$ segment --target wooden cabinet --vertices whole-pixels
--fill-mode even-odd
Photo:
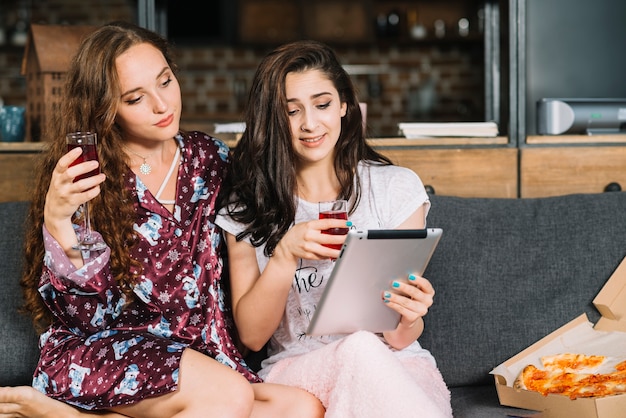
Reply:
[[[34,167],[37,163],[37,159],[43,146],[43,143],[4,143],[0,142],[0,202],[13,201],[23,201],[31,199],[32,192],[34,185]]]
[[[575,193],[601,193],[610,183],[617,183],[626,191],[626,135],[621,143],[588,144],[554,144],[546,146],[528,146],[521,148],[507,146],[507,138],[463,139],[449,139],[443,138],[416,141],[403,138],[370,139],[369,143],[377,150],[388,157],[396,164],[410,168],[418,174],[426,186],[431,186],[436,194],[466,197],[493,197],[504,198],[553,196]],[[0,143],[0,201],[27,200],[31,198],[36,160],[45,144],[41,143]],[[236,146],[237,138],[233,137],[226,141],[230,147]],[[610,141],[619,141],[619,137],[610,137]],[[552,141],[566,141],[562,136]]]
[[[347,0],[340,2],[329,0],[240,0],[238,4],[238,24],[239,40],[245,44],[278,44],[306,38],[315,39],[326,42],[372,42],[373,23],[369,1]]]
[[[602,193],[609,185],[616,183],[626,192],[626,135],[599,135],[595,136],[575,135],[541,136],[527,136],[527,146],[520,148],[520,197],[540,197],[579,193]]]
[[[379,149],[380,152],[387,156],[396,164],[410,168],[418,174],[425,185],[433,188],[435,194],[468,197],[484,197],[517,198],[518,173],[517,164],[518,153],[516,148],[476,148],[414,149]]]
[[[487,143],[496,142],[495,146],[471,147],[450,145],[443,148],[430,148],[424,144],[418,145],[415,141],[402,138],[392,139],[374,139],[368,140],[377,150],[387,156],[396,164],[410,168],[416,172],[427,186],[431,186],[437,194],[470,197],[494,197],[517,198],[518,168],[518,149],[504,146],[508,139],[502,138],[486,139]],[[29,200],[32,192],[33,179],[33,165],[44,144],[40,143],[0,143],[0,201]],[[233,148],[236,144],[236,138],[225,141]],[[435,139],[435,143],[445,143],[446,139]],[[474,143],[481,140],[471,139]]]
[[[314,39],[324,42],[335,43],[367,42],[372,40],[372,19],[368,5],[358,0],[346,0],[339,2],[332,0],[318,0],[314,1],[306,0],[302,6],[303,19],[305,36]]]
[[[578,193],[601,193],[610,183],[618,183],[626,191],[626,146],[570,146],[566,147],[531,147],[520,149],[520,197],[539,197]]]
[[[250,44],[263,43],[280,43],[294,41],[300,37],[300,28],[298,3],[290,0],[246,0],[240,1],[239,8],[238,24],[239,30],[239,38],[241,42]]]
[[[425,185],[433,188],[436,194],[466,197],[483,197],[516,198],[518,194],[518,148],[508,146],[508,137],[482,138],[441,138],[419,139],[420,140],[401,138],[369,139],[369,143],[378,151],[390,158],[395,164],[410,168],[418,174]]]
[[[423,2],[417,2],[413,0],[263,0],[238,0],[237,5],[237,23],[240,42],[248,44],[270,44],[283,43],[299,39],[314,39],[334,44],[370,44],[377,41],[407,43],[405,42],[427,41],[431,42],[481,40],[484,21],[479,12],[485,0],[430,0]]]

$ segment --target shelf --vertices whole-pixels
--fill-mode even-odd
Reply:
[[[0,142],[0,153],[25,153],[38,152],[42,151],[46,144],[42,142]]]
[[[478,11],[482,4],[481,0],[466,1],[458,0],[433,1],[418,4],[413,0],[390,1],[372,0],[363,1],[349,0],[338,2],[331,0],[295,0],[239,0],[237,12],[238,39],[241,44],[248,45],[279,44],[303,38],[319,40],[334,45],[449,45],[475,43],[480,43],[484,36],[478,16]],[[419,23],[423,31],[416,37],[410,34]],[[435,25],[440,25],[438,31],[445,31],[439,36],[435,36]],[[459,22],[464,22],[469,26],[459,29]]]
[[[374,138],[370,138],[367,140],[369,144],[375,147],[397,147],[442,146],[492,145],[508,145],[508,138],[504,136],[497,137],[442,137],[432,138],[410,139],[402,137]],[[0,153],[29,153],[42,151],[47,144],[43,142],[0,142]],[[234,147],[242,134],[216,134],[205,130],[203,131],[222,140],[230,147]],[[190,126],[191,129],[197,129],[197,126]],[[622,140],[626,143],[626,135]]]
[[[369,144],[376,147],[383,147],[430,146],[456,146],[479,145],[508,145],[508,137],[502,136],[496,137],[444,137],[412,139],[408,139],[403,137],[379,138],[372,138],[367,140]]]
[[[613,135],[537,135],[527,136],[526,140],[526,144],[537,145],[544,145],[565,144],[569,145],[576,144],[615,144],[626,143],[626,134],[615,134]]]
[[[371,138],[367,139],[368,144],[376,148],[386,148],[390,147],[399,148],[434,147],[443,146],[447,147],[454,146],[464,147],[471,146],[490,146],[499,145],[503,146],[508,145],[508,137],[501,136],[497,137],[480,138],[476,137],[444,137],[416,139],[409,139],[402,137],[376,138]],[[209,134],[224,141],[230,148],[234,148],[242,134],[217,134],[208,132]]]

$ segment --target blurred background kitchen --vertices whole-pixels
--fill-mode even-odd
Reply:
[[[183,98],[183,127],[213,133],[214,124],[240,122],[252,76],[262,56],[278,45],[298,39],[317,39],[333,46],[357,86],[361,101],[366,105],[369,143],[396,162],[417,172],[433,194],[475,197],[531,197],[624,190],[626,184],[626,55],[622,52],[626,37],[626,0],[212,0],[204,2],[185,0],[0,0],[0,99],[0,173],[0,201],[28,199],[33,160],[43,147],[36,136],[58,95],[63,70],[44,67],[66,60],[72,54],[55,52],[53,46],[62,36],[48,35],[34,41],[28,30],[37,26],[76,30],[82,25],[96,26],[115,20],[134,21],[169,38],[176,48]],[[416,138],[400,135],[399,124],[406,122],[440,122],[446,129],[460,125],[446,122],[486,122],[496,127],[495,132],[471,131],[463,124],[463,134],[423,135]],[[591,99],[596,107],[581,111],[539,113],[541,99],[562,100]],[[540,131],[538,114],[560,122],[561,117],[574,115],[563,130]],[[26,124],[24,137],[4,132],[15,127],[7,120],[19,119],[26,107]],[[216,134],[234,147],[237,135]]]
[[[27,86],[21,67],[30,23],[61,25],[98,25],[114,20],[134,21],[156,30],[170,39],[176,47],[184,105],[183,121],[197,127],[217,122],[232,122],[240,119],[253,73],[261,57],[272,48],[284,42],[305,38],[321,40],[333,45],[358,87],[361,101],[367,103],[367,122],[370,137],[398,136],[398,122],[409,121],[480,121],[506,118],[506,103],[498,99],[507,91],[506,70],[507,57],[492,56],[493,28],[498,28],[495,37],[504,39],[498,50],[499,55],[507,49],[506,26],[499,21],[507,18],[507,1],[462,0],[355,0],[213,0],[201,3],[191,0],[0,0],[0,96],[6,105],[25,106]],[[498,66],[496,77],[490,71],[495,58]],[[497,106],[490,105],[494,92],[498,98]]]
[[[511,146],[523,145],[527,136],[536,134],[536,101],[548,97],[623,99],[626,95],[626,56],[621,52],[626,36],[626,2],[622,0],[387,0],[213,0],[201,3],[190,0],[0,0],[0,98],[8,106],[24,106],[26,102],[26,80],[21,69],[30,24],[71,25],[98,25],[117,19],[134,21],[167,36],[176,46],[185,106],[184,121],[195,124],[239,121],[254,69],[262,56],[277,45],[297,39],[310,38],[326,42],[334,47],[357,85],[361,100],[367,104],[367,119],[370,137],[398,137],[398,122],[495,121]]]

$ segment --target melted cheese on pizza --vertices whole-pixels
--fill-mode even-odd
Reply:
[[[544,367],[549,370],[578,371],[590,371],[596,368],[606,361],[606,356],[596,355],[589,355],[567,353],[558,355],[546,356],[540,358]]]
[[[542,358],[543,370],[533,365],[528,365],[523,369],[513,387],[539,392],[544,395],[553,394],[560,394],[574,399],[582,397],[600,397],[622,393],[626,393],[626,360],[615,366],[615,371],[608,373],[594,373],[598,366],[604,363],[606,359],[604,356],[589,356],[578,354],[560,354]]]

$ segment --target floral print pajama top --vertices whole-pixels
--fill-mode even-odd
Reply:
[[[183,351],[188,346],[240,372],[251,382],[261,381],[246,365],[232,338],[233,325],[223,290],[221,278],[223,265],[221,231],[215,224],[215,201],[228,161],[228,148],[224,143],[200,132],[181,133],[176,138],[181,150],[181,162],[178,172],[176,201],[173,213],[165,209],[130,169],[126,174],[126,185],[132,193],[136,215],[135,229],[139,236],[139,242],[131,251],[131,256],[143,264],[143,270],[134,289],[136,299],[129,305],[110,274],[109,263],[110,249],[92,254],[81,269],[75,268],[58,244],[44,228],[46,254],[39,292],[55,317],[55,322],[40,338],[41,357],[34,374],[33,386],[50,397],[87,409],[104,409],[115,406],[135,403],[146,398],[165,394],[177,389],[179,365]]]

